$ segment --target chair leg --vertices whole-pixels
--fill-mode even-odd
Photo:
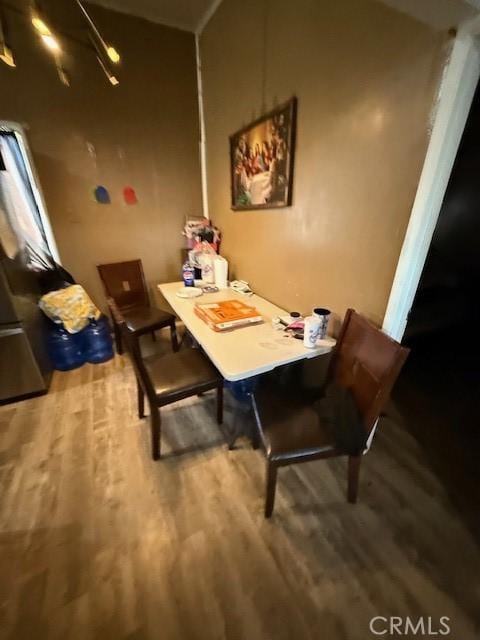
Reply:
[[[155,331],[153,331],[151,332],[152,342],[156,342],[156,336]]]
[[[176,329],[176,324],[174,320],[173,322],[170,326],[171,338],[171,342],[173,351],[176,352],[179,350],[179,346],[177,334]]]
[[[123,353],[123,346],[122,341],[121,330],[117,323],[116,323],[114,319],[112,319],[114,331],[114,335],[116,350],[118,355],[122,355]]]
[[[137,379],[137,388],[138,410],[138,417],[141,419],[145,417],[144,408],[144,393],[142,388],[140,384]]]
[[[362,456],[349,456],[348,461],[348,502],[352,503],[356,503],[357,500],[358,490],[360,469]]]
[[[250,437],[252,448],[255,450],[259,449],[260,445],[260,438],[257,426],[256,424],[253,424],[251,430]]]
[[[272,461],[267,460],[266,487],[265,515],[265,518],[270,518],[272,514],[274,506],[276,485],[277,475],[277,466],[271,462]]]
[[[223,382],[217,386],[217,422],[220,426],[223,423]]]
[[[160,411],[159,407],[155,406],[150,406],[151,416],[150,415],[151,429],[151,442],[152,458],[155,460],[159,460],[161,456],[161,422]]]

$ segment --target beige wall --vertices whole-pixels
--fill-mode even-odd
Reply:
[[[447,48],[445,34],[436,33],[410,18],[371,0],[274,0],[224,0],[200,39],[205,97],[210,215],[224,233],[223,252],[231,263],[235,276],[248,280],[258,293],[289,309],[307,312],[314,306],[328,306],[340,317],[350,305],[381,323],[427,146],[429,118]],[[293,206],[282,210],[231,212],[228,136],[261,114],[294,95],[298,96],[298,117]]]
[[[115,44],[123,56],[119,87],[110,87],[91,52],[81,46],[64,42],[69,54],[68,65],[71,72],[71,88],[66,88],[58,81],[51,57],[41,45],[28,22],[10,13],[12,40],[17,59],[17,69],[13,70],[0,63],[0,118],[25,123],[63,263],[88,290],[97,302],[103,305],[103,296],[95,265],[99,263],[141,257],[148,281],[180,279],[181,232],[185,215],[201,211],[200,179],[198,157],[198,128],[194,37],[190,34],[93,6],[91,10],[107,38]],[[79,39],[85,41],[84,25],[73,3],[49,2],[52,23],[56,22]],[[113,204],[104,207],[93,201],[92,190],[97,183],[108,186]],[[136,188],[139,204],[128,207],[122,203],[122,188],[127,185]],[[93,145],[96,154],[89,153],[88,145]]]

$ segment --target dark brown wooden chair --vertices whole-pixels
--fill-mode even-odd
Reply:
[[[118,311],[129,329],[137,336],[150,333],[155,340],[155,331],[170,326],[172,347],[174,351],[178,351],[178,341],[176,332],[175,315],[151,306],[145,281],[141,259],[123,262],[98,265],[97,269],[103,284],[107,299],[114,300]],[[122,335],[119,324],[115,319],[115,314],[109,304],[114,330],[116,347],[119,354],[123,354]]]
[[[139,418],[145,417],[144,410],[144,398],[147,397],[150,410],[151,438],[152,456],[155,461],[161,457],[161,421],[160,408],[191,396],[198,395],[215,388],[217,392],[217,424],[223,424],[223,378],[215,367],[200,349],[186,349],[171,354],[142,357],[137,335],[129,329],[127,323],[117,316],[127,350],[133,365],[137,381],[138,411]]]
[[[261,443],[266,453],[267,469],[265,517],[270,517],[273,511],[278,467],[314,460],[347,455],[340,447],[333,433],[323,422],[312,398],[305,398],[296,390],[291,394],[267,382],[259,386],[252,396],[253,406]],[[389,337],[353,310],[349,309],[346,314],[328,372],[327,381],[349,390],[366,433],[371,432],[388,400],[391,390],[410,351]],[[357,498],[360,467],[363,451],[359,455],[348,455],[348,502],[355,503]]]

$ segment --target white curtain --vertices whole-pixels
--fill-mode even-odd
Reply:
[[[25,254],[28,267],[35,270],[44,270],[53,266],[53,261],[29,179],[18,142],[13,134],[0,134],[0,152],[3,164],[0,174],[0,240],[7,255],[11,258],[15,257],[20,251]]]

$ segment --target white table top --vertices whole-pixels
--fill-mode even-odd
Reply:
[[[255,294],[249,297],[238,293],[229,288],[191,299],[180,298],[175,293],[184,286],[182,281],[157,285],[159,290],[193,336],[199,343],[225,379],[233,382],[269,371],[279,366],[327,353],[332,349],[336,341],[330,337],[318,341],[316,348],[310,349],[303,346],[303,341],[285,336],[283,331],[274,329],[271,323],[272,317],[286,315],[287,312]],[[247,326],[228,331],[220,332],[213,331],[194,311],[195,302],[214,302],[230,299],[238,299],[253,306],[260,312],[264,319],[262,324]]]

